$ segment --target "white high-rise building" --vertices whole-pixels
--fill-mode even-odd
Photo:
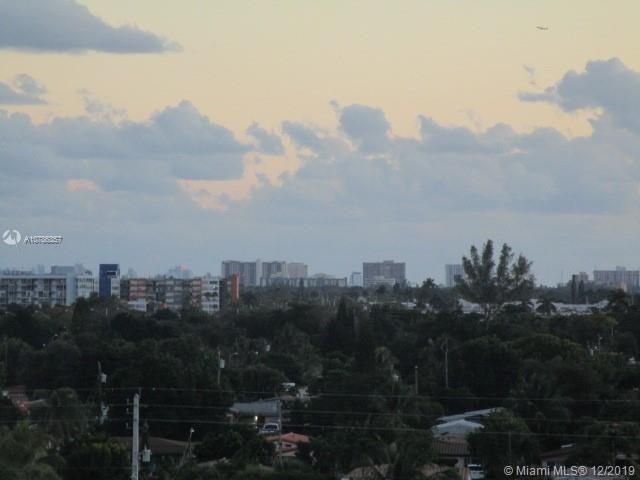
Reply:
[[[78,267],[54,266],[50,274],[36,274],[29,272],[15,272],[0,275],[0,305],[5,305],[15,304],[24,306],[33,305],[39,306],[48,305],[62,305],[71,306],[79,297],[88,298],[96,291],[96,282],[90,271]]]

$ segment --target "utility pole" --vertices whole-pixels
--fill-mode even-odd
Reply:
[[[9,382],[8,377],[9,379],[9,374],[8,353],[8,337],[5,335],[3,339],[4,347],[4,372],[5,378],[3,379],[7,382]]]
[[[445,336],[444,343],[443,341],[442,347],[441,347],[444,353],[444,372],[445,388],[448,389],[449,387],[449,382],[448,361],[448,337]]]
[[[133,420],[132,443],[132,465],[131,480],[139,480],[139,417],[140,393],[135,393],[133,401]]]
[[[102,373],[101,362],[99,361],[97,362],[98,370],[98,392],[101,405],[102,403]]]
[[[414,368],[414,376],[415,392],[416,396],[419,395],[419,369],[418,365],[415,365]]]
[[[282,401],[279,396],[278,400],[279,432],[278,451],[277,449],[280,469],[283,465],[282,456],[282,405]]]
[[[178,465],[180,467],[181,467],[191,458],[192,440],[192,436],[195,431],[194,427],[190,427],[188,440],[184,452],[183,450],[183,455]]]
[[[97,362],[98,370],[98,374],[97,378],[98,386],[99,410],[98,415],[98,424],[102,425],[106,417],[108,409],[106,407],[103,398],[103,384],[105,384],[108,376],[103,373],[100,360]]]
[[[217,386],[220,387],[221,381],[221,352],[219,346],[217,349]]]

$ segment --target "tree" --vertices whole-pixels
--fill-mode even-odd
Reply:
[[[505,465],[522,465],[531,464],[537,457],[538,446],[527,425],[522,419],[515,416],[510,412],[502,410],[490,415],[484,423],[484,428],[476,432],[470,434],[468,439],[472,454],[477,457],[481,458],[487,472],[487,478],[506,478],[503,469]]]
[[[128,478],[128,450],[123,444],[101,437],[85,437],[69,445],[65,457],[67,464],[65,471],[65,480],[82,480],[90,478],[94,480],[124,480]]]
[[[475,246],[470,247],[470,258],[463,257],[462,261],[465,274],[463,278],[458,279],[458,290],[464,299],[481,305],[486,319],[491,319],[504,303],[512,301],[523,301],[528,300],[534,286],[534,277],[530,272],[532,263],[521,254],[514,260],[514,255],[510,246],[503,244],[498,262],[494,262],[493,240],[486,240],[481,256]]]
[[[243,445],[241,449],[234,454],[232,460],[233,464],[239,467],[248,465],[269,464],[272,462],[275,449],[274,444],[267,442],[265,438],[256,435],[248,439]]]
[[[10,399],[4,396],[0,396],[0,425],[11,426],[16,424],[20,418],[20,412]]]
[[[497,336],[483,336],[466,342],[450,355],[452,365],[451,366],[452,382],[470,389],[476,394],[486,396],[504,396],[508,395],[510,388],[517,382],[519,367],[518,355],[511,345],[502,341]]]
[[[228,428],[220,432],[207,434],[201,443],[195,448],[195,454],[200,462],[215,460],[223,458],[230,459],[241,449],[244,443],[248,440],[249,436],[245,429],[235,428]]]
[[[53,467],[44,463],[49,445],[49,436],[31,428],[26,422],[21,422],[12,430],[0,429],[0,480],[61,480]]]
[[[88,429],[88,420],[87,409],[80,401],[75,391],[69,388],[62,388],[52,392],[46,399],[46,406],[34,415],[36,420],[42,423],[47,432],[55,438],[63,442],[70,441],[81,436]]]
[[[85,298],[81,297],[75,303],[73,314],[71,321],[71,331],[76,334],[82,332],[86,327],[89,321],[91,314],[89,303]]]
[[[630,310],[632,305],[631,298],[624,290],[618,289],[612,291],[608,296],[608,301],[606,309],[609,312],[616,314],[622,314],[626,313]]]
[[[355,345],[355,316],[353,310],[347,306],[346,299],[341,298],[335,318],[330,321],[327,327],[327,334],[325,344],[327,352],[338,351],[347,354],[352,353]]]
[[[586,428],[585,432],[591,439],[588,443],[586,442],[578,446],[577,450],[573,453],[569,460],[576,464],[591,465],[615,465],[618,456],[624,456],[629,459],[637,458],[640,453],[640,447],[637,440],[640,434],[640,426],[635,422],[611,422],[603,421],[591,425]]]
[[[371,371],[375,368],[376,358],[376,347],[369,323],[367,320],[360,323],[359,328],[355,351],[355,368],[358,373],[366,373]]]
[[[425,478],[418,470],[433,459],[431,444],[431,436],[428,432],[408,431],[398,434],[388,443],[379,438],[375,438],[370,443],[369,453],[364,453],[363,459],[369,467],[365,477],[379,480],[416,480]]]
[[[287,382],[287,377],[281,371],[259,364],[254,366],[250,366],[242,370],[240,374],[240,382],[239,389],[248,392],[264,395],[270,392],[275,392],[281,389],[282,383]]]
[[[43,315],[33,307],[16,307],[5,314],[3,320],[0,324],[0,335],[5,335],[9,337],[19,338],[30,345],[35,348],[40,348],[50,340],[56,332],[56,327],[50,319]]]

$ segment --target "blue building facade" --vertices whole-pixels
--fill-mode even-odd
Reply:
[[[111,278],[119,278],[120,274],[119,268],[119,264],[100,264],[99,269],[99,287],[98,289],[99,297],[104,298],[111,298]]]

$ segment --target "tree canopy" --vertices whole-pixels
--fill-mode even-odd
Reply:
[[[462,297],[471,302],[481,304],[486,318],[490,319],[507,302],[528,300],[535,284],[535,280],[531,270],[532,262],[528,260],[521,254],[516,257],[509,245],[503,243],[497,263],[494,257],[494,249],[492,240],[487,240],[480,254],[475,245],[471,246],[469,257],[463,256],[462,261],[464,276],[458,279],[457,287]]]

